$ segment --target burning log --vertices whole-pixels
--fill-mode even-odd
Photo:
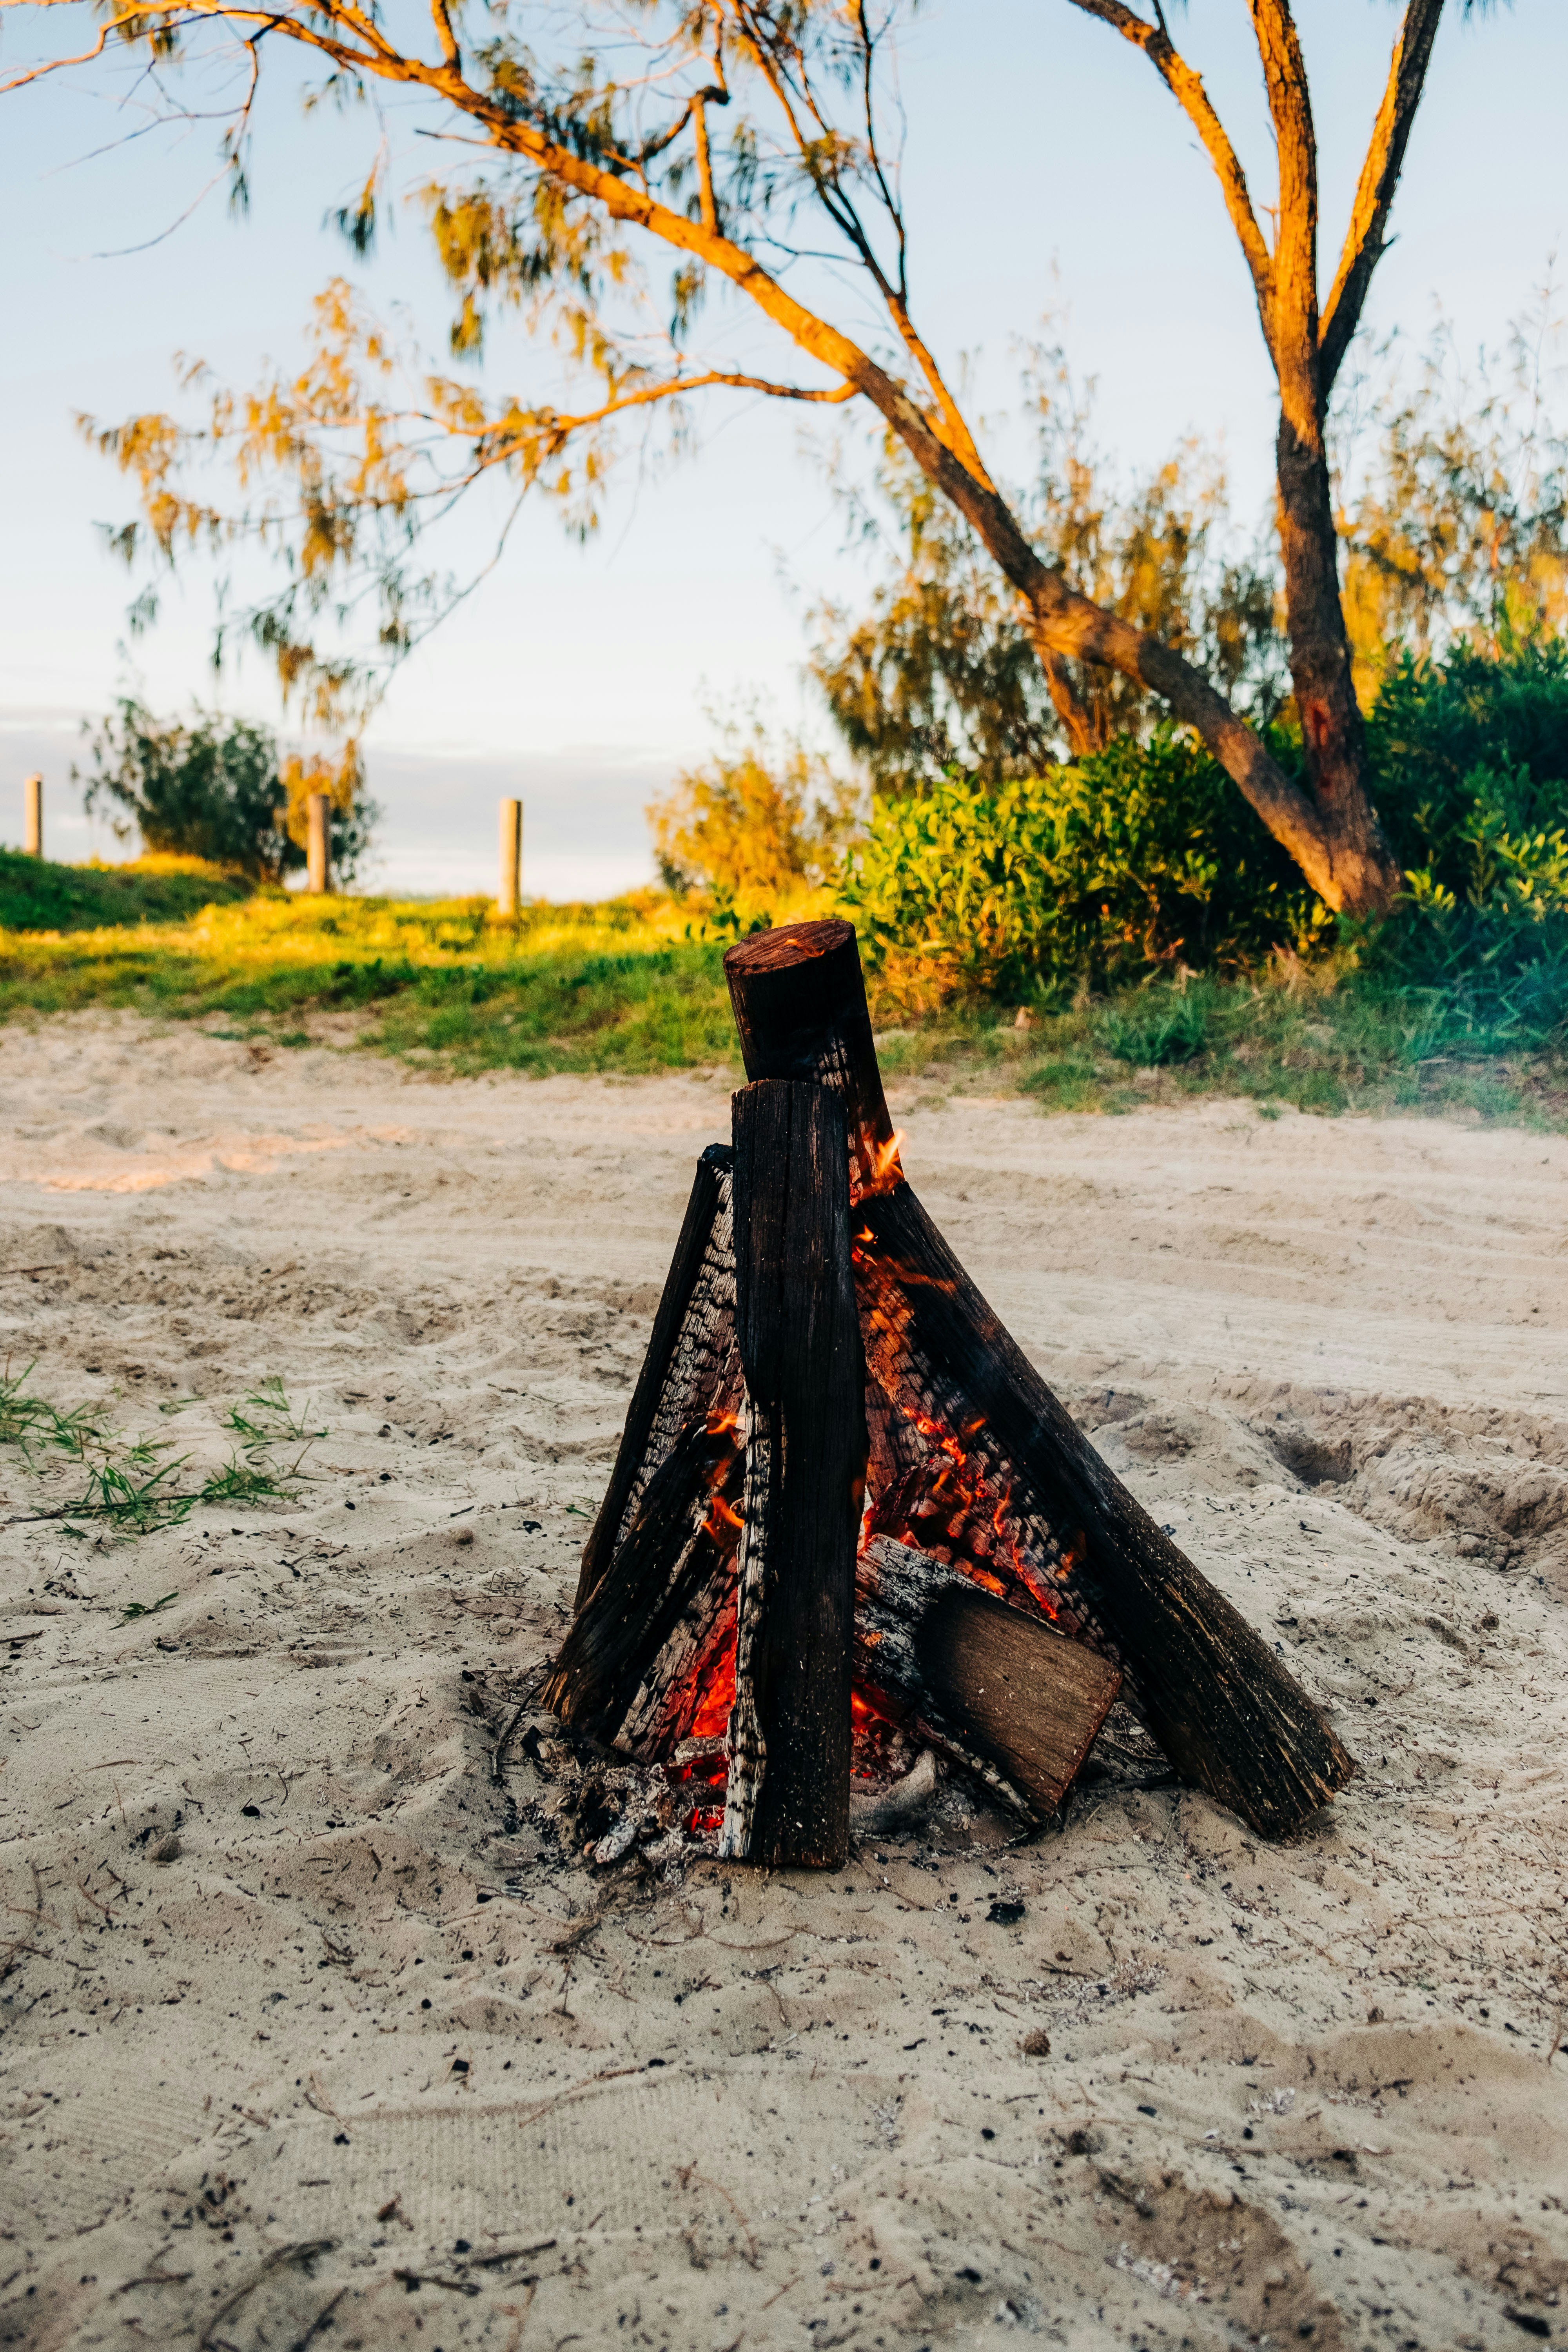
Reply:
[[[821,1086],[784,1081],[752,1085],[735,1097],[733,1112],[737,1338],[745,1377],[747,1429],[734,1699],[721,1854],[775,1866],[839,1867],[848,1853],[851,1658],[855,1557],[867,1454],[863,1363],[851,1258],[846,1118],[840,1102]]]
[[[857,1215],[857,1282],[867,1363],[875,1387],[921,1435],[927,1448],[926,1502],[942,1508],[952,1495],[954,1556],[1001,1596],[1014,1591],[1123,1667],[1134,1700],[1174,1766],[1269,1838],[1288,1835],[1349,1780],[1355,1765],[1319,1711],[1259,1637],[1152,1520],[1109,1468],[999,1322],[903,1179],[879,1071],[852,927],[835,921],[787,926],[731,947],[724,960],[749,1078],[815,1079],[839,1093],[847,1114]]]
[[[1039,1619],[991,1596],[964,1576],[904,1544],[879,1536],[868,1545],[857,1570],[855,1680],[886,1712],[963,1765],[1001,1800],[1026,1818],[1044,1819],[1056,1811],[1085,1759],[1121,1684],[1118,1668]]]
[[[584,1549],[576,1601],[581,1609],[626,1534],[647,1486],[693,1418],[706,1416],[720,1396],[739,1385],[734,1365],[731,1151],[728,1146],[713,1145],[700,1154],[690,1197],[626,1423],[609,1486]]]

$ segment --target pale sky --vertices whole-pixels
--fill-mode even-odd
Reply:
[[[54,855],[120,854],[102,825],[91,833],[67,779],[80,724],[132,688],[164,714],[200,698],[279,721],[276,693],[255,657],[216,685],[209,664],[213,598],[200,572],[170,588],[157,630],[125,649],[128,575],[105,553],[94,525],[131,515],[131,490],[74,431],[79,410],[107,419],[172,404],[177,349],[243,387],[265,358],[293,360],[310,297],[331,274],[348,275],[382,308],[398,300],[437,350],[448,313],[416,219],[405,216],[368,268],[321,222],[363,179],[374,125],[326,112],[305,121],[282,75],[259,121],[249,219],[235,224],[213,179],[217,125],[208,121],[115,146],[125,124],[90,82],[58,83],[5,100],[0,391],[5,467],[0,571],[0,841],[20,839],[22,777],[44,769]],[[708,395],[696,457],[646,480],[630,468],[611,487],[605,529],[584,550],[543,507],[523,515],[501,567],[406,667],[375,719],[368,743],[371,786],[384,808],[375,882],[412,891],[493,887],[494,798],[520,792],[527,803],[526,887],[546,897],[599,895],[650,875],[643,805],[676,767],[710,747],[703,704],[759,693],[781,723],[822,729],[802,667],[805,604],[826,591],[854,600],[865,575],[847,554],[820,453],[858,426],[853,410],[810,413],[721,393]],[[977,409],[997,416],[1016,396],[1016,347],[1055,311],[1079,373],[1098,379],[1098,436],[1131,466],[1149,465],[1193,431],[1224,447],[1241,511],[1260,513],[1269,483],[1275,404],[1247,280],[1206,161],[1155,73],[1128,45],[1060,0],[942,0],[922,9],[902,55],[914,307],[944,365],[969,354]],[[1419,341],[1440,308],[1468,346],[1497,340],[1531,299],[1568,228],[1568,7],[1531,0],[1468,22],[1451,0],[1367,318]],[[1326,287],[1397,20],[1386,0],[1300,0],[1321,145]],[[1199,0],[1174,27],[1238,144],[1260,204],[1272,194],[1267,122],[1244,0]],[[482,380],[521,390],[537,361],[502,334]],[[784,373],[788,348],[748,324],[747,356]],[[465,545],[477,550],[494,514],[475,510]],[[1017,441],[997,425],[1003,470]]]

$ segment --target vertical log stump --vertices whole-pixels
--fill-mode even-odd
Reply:
[[[855,1558],[867,1452],[863,1360],[851,1258],[847,1124],[840,1101],[820,1086],[785,1079],[756,1083],[735,1097],[733,1115],[736,1333],[745,1381],[746,1465],[739,1570],[738,1636],[722,1854],[771,1866],[840,1867],[847,1856]]]
[[[1153,1522],[1105,1464],[979,1293],[901,1175],[878,1066],[852,928],[839,921],[790,926],[731,947],[724,962],[750,1078],[813,1076],[839,1095],[845,1108],[857,1198],[857,1280],[866,1357],[876,1389],[956,1463],[970,1492],[996,1496],[993,1517],[1009,1570],[1061,1624],[1123,1666],[1132,1696],[1174,1767],[1269,1838],[1289,1835],[1350,1780],[1355,1765],[1321,1713],[1267,1645]]]

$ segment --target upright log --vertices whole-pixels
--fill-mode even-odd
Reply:
[[[583,1553],[575,1603],[580,1609],[606,1569],[634,1515],[642,1494],[688,1423],[707,1416],[723,1392],[738,1387],[738,1376],[726,1377],[725,1367],[733,1355],[734,1286],[730,1146],[712,1145],[701,1153],[667,1280],[627,1414],[611,1479]]]
[[[749,1076],[808,1068],[841,1094],[856,1137],[858,1286],[868,1365],[884,1393],[984,1463],[986,1486],[1004,1497],[1016,1540],[1047,1578],[1051,1603],[1066,1626],[1121,1664],[1152,1731],[1176,1768],[1270,1838],[1289,1834],[1350,1780],[1355,1765],[1321,1713],[1271,1651],[1136,1503],[1016,1346],[875,1138],[891,1136],[852,932],[847,924],[793,925],[734,947],[724,959]]]
[[[741,1545],[736,1684],[721,1854],[773,1866],[839,1867],[847,1856],[855,1554],[867,1454],[863,1360],[852,1271],[846,1120],[840,1103],[819,1085],[779,1079],[752,1085],[735,1097],[733,1110],[737,1339],[746,1382],[746,1469]]]
[[[978,1589],[967,1578],[905,1545],[881,1536],[868,1544],[857,1571],[856,1680],[891,1713],[976,1775],[993,1792],[1027,1818],[1045,1819],[1057,1810],[1091,1748],[1121,1683],[1119,1670],[1094,1652],[1070,1641],[1043,1621]]]

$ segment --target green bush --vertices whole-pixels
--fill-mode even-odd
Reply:
[[[1568,1015],[1568,647],[1549,638],[1506,649],[1496,657],[1462,646],[1436,664],[1403,655],[1385,677],[1367,724],[1378,811],[1408,882],[1409,902],[1367,947],[1367,964],[1410,987],[1430,986],[1455,997],[1475,1030],[1499,1041],[1540,1039]]]
[[[1050,998],[1077,984],[1102,990],[1155,969],[1200,969],[1257,961],[1282,944],[1304,950],[1327,931],[1328,915],[1218,766],[1200,748],[1163,727],[1146,743],[1122,737],[1102,752],[1031,779],[984,787],[952,775],[921,795],[877,800],[868,837],[840,875],[839,899],[856,921],[873,963],[934,997],[990,992]]]

